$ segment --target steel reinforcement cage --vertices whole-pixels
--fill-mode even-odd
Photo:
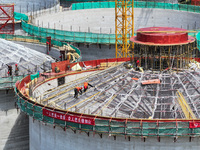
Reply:
[[[75,131],[78,130],[84,131],[88,133],[91,132],[99,134],[106,133],[114,136],[119,135],[123,135],[128,137],[139,136],[144,137],[148,136],[161,137],[176,137],[180,136],[187,137],[200,137],[200,119],[189,120],[185,119],[153,119],[117,118],[106,117],[89,115],[87,114],[83,114],[67,111],[60,110],[42,105],[38,103],[33,101],[29,98],[20,92],[23,87],[24,87],[24,83],[28,83],[31,82],[31,77],[27,76],[19,82],[19,80],[16,84],[15,92],[17,97],[16,102],[18,107],[25,113],[31,117],[35,120],[42,121],[42,122],[62,127],[64,131],[69,128]],[[46,82],[60,77],[59,75],[54,77],[46,78],[45,80],[39,81],[39,78],[35,85],[42,84]],[[91,64],[97,64],[100,60],[96,60],[95,62],[90,61]],[[105,62],[113,61],[112,59],[107,59],[103,61]],[[126,59],[120,59],[124,61]],[[77,72],[75,73],[81,73]]]

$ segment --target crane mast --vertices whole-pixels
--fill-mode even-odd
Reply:
[[[135,55],[131,52],[130,48],[131,44],[130,46],[129,40],[134,34],[134,0],[115,0],[115,32],[116,40],[115,44],[116,50],[116,58],[127,57],[132,57]]]

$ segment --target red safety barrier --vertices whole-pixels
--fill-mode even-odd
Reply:
[[[200,58],[195,58],[195,61],[200,62]]]
[[[29,83],[31,80],[30,75],[29,75],[24,78],[23,79],[18,85],[18,90],[19,90],[23,89],[21,88],[24,87],[26,82],[26,84]]]
[[[189,122],[189,128],[200,128],[200,122],[194,121],[193,122]]]
[[[59,68],[60,72],[68,70],[68,66],[70,65],[70,61],[69,60],[65,60],[65,61],[56,62],[51,64],[52,72],[55,72],[55,67],[57,66]]]
[[[128,61],[130,61],[131,58],[130,57],[128,58],[112,58],[106,59],[92,60],[88,61],[78,62],[81,67],[91,66],[92,67],[100,66],[101,63],[117,62]],[[70,68],[77,64],[78,63],[71,63],[70,66]]]
[[[0,4],[0,34],[14,34],[14,24],[15,26],[14,21],[14,4]]]
[[[191,0],[191,4],[194,5],[200,6],[200,0]]]
[[[90,125],[95,125],[95,123],[94,119],[89,118],[76,115],[70,115],[63,113],[56,112],[51,110],[43,109],[43,115],[46,116],[57,119],[71,122],[83,124]]]

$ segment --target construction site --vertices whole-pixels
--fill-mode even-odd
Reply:
[[[69,149],[86,150],[91,149],[142,150],[151,149],[166,150],[171,149],[178,150],[199,149],[200,127],[200,84],[200,56],[199,52],[200,30],[200,5],[197,0],[185,1],[172,0],[158,1],[147,0],[143,1],[118,0],[114,1],[87,1],[51,0],[20,3],[19,0],[12,1],[13,4],[0,6],[3,17],[7,16],[7,21],[3,20],[0,28],[0,51],[1,55],[0,66],[0,85],[2,98],[0,98],[0,121],[1,125],[0,132],[0,149],[28,149],[32,150],[45,149]],[[84,85],[88,83],[88,90]],[[16,67],[20,68],[16,73]],[[78,94],[75,89],[79,89]]]

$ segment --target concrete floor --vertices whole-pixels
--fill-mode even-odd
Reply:
[[[82,10],[58,12],[53,14],[48,14],[37,17],[33,20],[33,24],[41,27],[54,29],[71,31],[86,32],[98,33],[113,34],[115,33],[115,13],[114,8],[107,8],[103,9],[90,9]],[[157,9],[135,8],[134,10],[135,20],[134,25],[135,23],[135,31],[140,28],[157,26],[164,27],[175,27],[187,29],[200,29],[200,16],[198,13],[194,13],[181,11],[171,10]]]

